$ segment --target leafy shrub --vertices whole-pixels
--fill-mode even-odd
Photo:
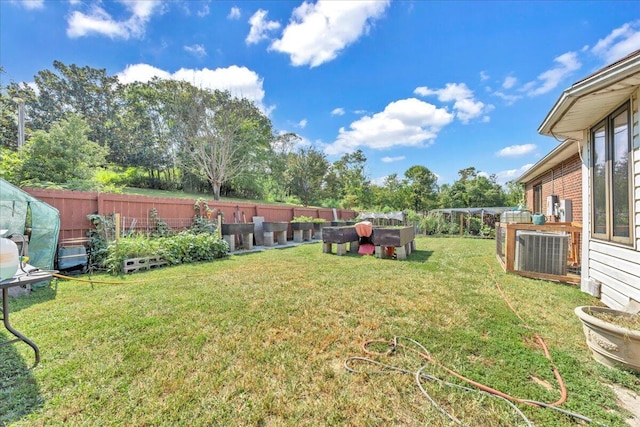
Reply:
[[[449,224],[448,222],[447,233],[452,235],[461,233],[460,232],[460,225],[456,222],[450,222]]]
[[[469,233],[473,235],[479,235],[482,227],[483,223],[482,219],[479,217],[471,217],[469,221]]]
[[[105,261],[106,270],[113,274],[122,274],[125,259],[158,256],[172,265],[202,261],[208,261],[225,256],[229,249],[227,242],[220,239],[217,235],[204,233],[199,235],[184,231],[170,237],[150,238],[142,236],[133,236],[120,239],[108,246],[108,254]]]
[[[104,269],[106,264],[106,259],[109,253],[108,248],[109,242],[115,239],[115,228],[114,215],[107,215],[91,214],[86,216],[96,228],[87,232],[90,257],[90,268]]]
[[[303,223],[314,222],[314,218],[305,216],[298,216],[293,218],[290,223]]]

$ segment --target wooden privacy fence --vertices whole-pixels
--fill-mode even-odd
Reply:
[[[157,218],[174,230],[186,229],[192,225],[194,216],[198,214],[195,209],[196,199],[171,198],[63,190],[54,190],[26,187],[22,190],[59,210],[61,224],[59,240],[80,239],[85,238],[87,231],[94,228],[86,216],[93,214],[109,215],[115,213],[120,214],[122,231],[144,231],[155,225],[150,215],[152,209],[157,210]],[[291,221],[294,217],[301,216],[324,219],[328,221],[334,220],[334,210],[329,208],[316,208],[205,200],[215,216],[222,211],[225,223],[251,222],[254,216],[264,217],[264,221]],[[338,219],[352,219],[358,214],[352,210],[335,209]],[[202,204],[200,204],[200,214],[204,215]]]

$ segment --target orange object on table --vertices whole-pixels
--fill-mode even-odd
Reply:
[[[355,224],[355,228],[357,233],[359,237],[370,237],[372,233],[373,225],[370,221],[363,221]]]

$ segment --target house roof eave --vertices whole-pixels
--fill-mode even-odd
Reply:
[[[568,139],[563,141],[544,157],[523,173],[520,177],[516,179],[516,182],[525,184],[531,181],[535,178],[549,170],[578,153],[578,141]]]
[[[582,132],[602,118],[605,114],[599,105],[609,106],[621,103],[633,92],[640,82],[640,50],[637,50],[616,62],[575,83],[563,92],[538,128],[539,134],[561,138],[582,139]]]

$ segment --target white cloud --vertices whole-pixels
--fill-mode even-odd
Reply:
[[[491,105],[486,105],[482,102],[475,99],[474,94],[464,83],[448,83],[443,89],[431,89],[425,86],[419,87],[414,90],[415,94],[422,96],[436,95],[441,102],[454,102],[453,108],[456,112],[456,116],[462,123],[466,124],[473,119],[484,115],[495,108]],[[482,121],[488,121],[485,116]]]
[[[304,119],[303,119],[299,122],[297,126],[300,128],[305,128],[308,122],[306,118]]]
[[[241,9],[235,6],[231,8],[229,13],[227,16],[227,18],[232,20],[235,19],[239,19],[241,16]]]
[[[208,55],[204,46],[200,44],[193,44],[195,45],[188,46],[184,46],[184,50],[193,55],[200,58],[201,58]]]
[[[505,89],[510,89],[515,86],[516,82],[517,84],[517,80],[515,77],[511,76],[507,76],[503,82],[502,87]]]
[[[336,140],[325,147],[325,153],[332,155],[352,152],[360,147],[365,147],[378,150],[399,146],[407,146],[420,147],[434,140],[441,128],[449,124],[453,119],[453,115],[444,109],[414,98],[397,100],[387,105],[384,111],[369,116],[365,116],[350,124],[349,129],[341,128]]]
[[[277,29],[280,28],[280,22],[272,21],[265,20],[268,12],[260,8],[258,11],[254,13],[248,21],[251,25],[250,31],[245,40],[247,44],[254,44],[268,38],[268,33]]]
[[[496,180],[499,184],[503,185],[510,181],[519,177],[529,169],[533,166],[533,163],[523,165],[520,169],[513,169],[502,171],[496,173]]]
[[[214,70],[205,68],[201,69],[188,69],[182,68],[174,73],[170,73],[147,64],[128,65],[125,70],[117,74],[121,83],[128,83],[136,81],[147,82],[154,77],[184,81],[188,82],[197,87],[208,89],[228,90],[234,96],[246,98],[254,102],[256,106],[268,114],[274,107],[266,108],[263,104],[264,95],[263,80],[257,73],[244,67],[239,67],[234,65],[227,68],[218,68]]]
[[[345,112],[344,108],[340,107],[336,108],[331,111],[331,115],[336,116],[341,116],[345,114]]]
[[[326,1],[320,0],[316,3],[304,2],[293,11],[290,22],[284,30],[280,39],[273,41],[269,49],[284,53],[289,54],[292,65],[297,66],[307,65],[314,67],[335,59],[340,51],[360,38],[363,34],[367,34],[373,22],[382,17],[391,0],[355,1]]]
[[[388,176],[381,176],[383,177],[371,178],[370,181],[372,184],[377,186],[380,187],[384,186],[386,180]]]
[[[521,95],[506,94],[502,92],[498,91],[497,91],[492,94],[496,96],[497,96],[505,101],[507,105],[512,105],[518,100],[523,97],[519,96]]]
[[[19,0],[18,3],[22,5],[25,9],[32,10],[40,9],[44,8],[44,0]]]
[[[77,10],[72,12],[68,19],[67,36],[73,38],[81,37],[94,34],[106,36],[112,38],[120,38],[125,39],[141,37],[144,33],[147,24],[156,9],[161,10],[162,3],[158,0],[137,0],[121,1],[131,15],[127,20],[116,20],[102,8],[95,4],[88,15]]]
[[[404,160],[406,157],[404,156],[388,157],[389,156],[381,158],[381,161],[385,163],[390,163]]]
[[[591,50],[595,55],[603,59],[607,63],[613,62],[640,48],[640,21],[633,21],[635,22],[626,23],[620,27],[615,29],[608,35],[604,38],[599,40]]]
[[[208,4],[204,4],[202,8],[203,9],[198,10],[197,12],[197,16],[200,17],[204,17],[209,15],[210,13],[210,9]]]
[[[481,71],[480,74],[480,79],[481,81],[485,81],[489,79],[491,79],[490,78],[489,74],[485,71]]]
[[[547,93],[557,87],[559,83],[574,72],[579,69],[582,65],[575,52],[568,52],[555,58],[554,60],[557,64],[556,66],[540,74],[535,81],[530,82],[524,85],[523,90],[530,96],[535,96]]]
[[[496,156],[501,157],[516,157],[525,155],[533,152],[536,148],[536,144],[523,144],[521,145],[512,145],[504,148],[496,152]]]

